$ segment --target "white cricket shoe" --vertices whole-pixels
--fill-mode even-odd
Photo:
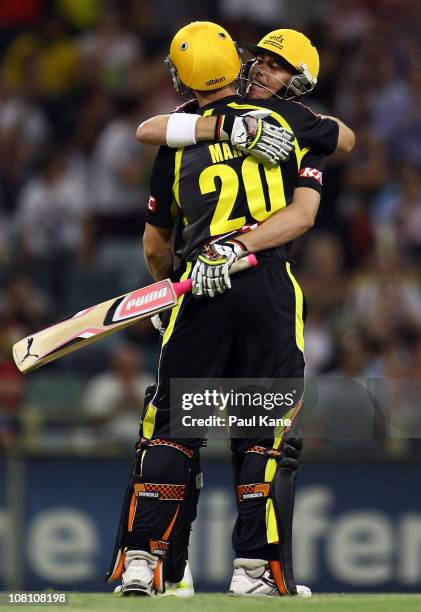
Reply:
[[[151,596],[154,594],[153,589],[154,568],[156,567],[157,561],[156,557],[145,551],[137,550],[129,550],[126,552],[125,565],[125,570],[122,575],[122,584],[114,590],[124,596],[132,595]]]
[[[180,582],[174,583],[167,581],[165,583],[165,592],[159,595],[159,597],[176,596],[174,597],[184,598],[191,597],[195,594],[192,575],[190,569],[188,561],[187,561],[183,577]]]
[[[193,597],[195,593],[191,571],[188,562],[187,562],[182,580],[177,583],[166,581],[165,584],[165,592],[157,594],[160,597],[164,597],[173,596],[181,598]],[[114,593],[121,594],[123,589],[123,583],[114,589]],[[155,594],[152,591],[151,595]]]
[[[308,598],[312,597],[312,592],[310,588],[304,585],[296,585],[297,591],[297,596],[300,597],[304,598]]]
[[[229,594],[237,596],[279,596],[279,593],[266,560],[238,558],[234,560],[234,571],[229,590]],[[301,585],[297,585],[297,596],[308,598],[312,595],[311,591],[308,587]]]

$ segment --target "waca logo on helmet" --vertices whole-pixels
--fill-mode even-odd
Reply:
[[[281,50],[284,48],[284,38],[282,34],[278,35],[274,34],[276,35],[270,35],[262,42],[267,42]]]

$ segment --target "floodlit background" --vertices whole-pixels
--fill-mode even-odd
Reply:
[[[0,589],[57,587],[62,590],[110,590],[102,581],[111,555],[122,495],[128,478],[145,386],[154,379],[158,337],[148,321],[23,377],[12,363],[11,346],[16,340],[72,312],[149,282],[142,254],[141,239],[154,148],[142,147],[134,138],[136,126],[147,117],[172,110],[179,103],[163,61],[175,30],[195,19],[217,21],[227,28],[240,45],[258,41],[266,32],[283,26],[302,30],[315,42],[321,57],[320,81],[307,103],[316,111],[340,117],[356,131],[357,145],[351,155],[332,155],[325,172],[323,197],[316,227],[295,245],[296,272],[309,302],[305,349],[309,375],[353,379],[378,399],[365,413],[356,394],[332,392],[311,393],[304,464],[300,472],[295,523],[296,572],[298,580],[320,591],[419,591],[421,587],[420,389],[421,365],[421,95],[420,2],[413,0],[215,0],[189,1],[23,0],[0,2]],[[199,589],[226,590],[231,570],[230,532],[234,511],[228,452],[214,440],[206,453],[205,482],[192,549],[193,570]],[[348,424],[368,417],[364,435],[346,435]],[[343,424],[338,431],[328,427],[335,419]]]

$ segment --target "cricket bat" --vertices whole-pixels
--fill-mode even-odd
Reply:
[[[22,373],[27,373],[48,363],[133,324],[142,319],[151,317],[175,306],[180,296],[191,291],[192,285],[191,278],[173,284],[170,279],[166,279],[127,293],[83,310],[36,333],[30,335],[17,342],[13,347],[13,355],[16,366]],[[252,253],[236,262],[231,266],[231,274],[257,265],[257,259]]]

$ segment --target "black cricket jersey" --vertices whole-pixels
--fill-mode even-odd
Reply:
[[[288,129],[295,134],[295,150],[288,162],[273,167],[235,148],[228,142],[200,142],[193,146],[175,149],[164,146],[160,148],[154,164],[151,182],[151,190],[146,217],[147,222],[158,227],[171,228],[177,225],[175,251],[183,260],[189,260],[198,249],[211,238],[229,233],[250,224],[262,222],[291,202],[295,187],[307,187],[321,191],[324,156],[332,153],[336,149],[338,137],[338,126],[335,121],[321,118],[299,102],[283,101],[273,98],[266,100],[251,100],[232,95],[200,108],[197,112],[203,116],[227,114],[241,115],[258,111],[266,111],[270,113],[264,120]]]

